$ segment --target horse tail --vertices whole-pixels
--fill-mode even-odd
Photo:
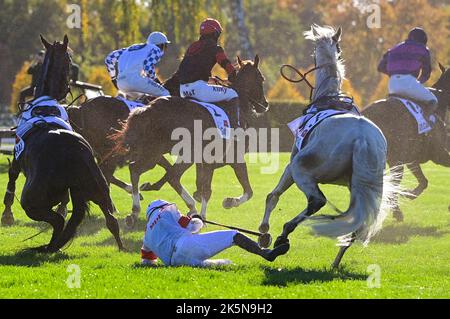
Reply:
[[[311,219],[316,221],[312,226],[313,230],[319,235],[338,238],[339,244],[344,246],[350,244],[352,240],[357,239],[362,240],[366,246],[372,237],[380,230],[388,211],[388,203],[392,196],[391,194],[393,190],[389,181],[388,177],[384,175],[384,171],[386,163],[386,143],[381,150],[378,142],[370,143],[364,138],[360,138],[355,141],[352,161],[351,196],[349,209],[344,213],[338,216],[323,216],[311,217]]]

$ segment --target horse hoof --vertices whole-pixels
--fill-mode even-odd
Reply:
[[[418,198],[418,194],[415,193],[417,192],[412,191],[408,191],[402,196],[410,200],[414,200]]]
[[[1,219],[1,225],[7,227],[12,226],[14,223],[14,218],[12,213],[4,213]]]
[[[260,225],[259,228],[259,232],[264,234],[269,232],[270,227],[269,224],[264,223]]]
[[[228,209],[229,209],[239,206],[236,203],[236,199],[234,198],[225,198],[223,201],[222,206],[223,204],[223,208]]]
[[[136,222],[136,218],[135,215],[131,214],[127,216],[126,216],[125,220],[125,224],[128,229],[130,229],[134,228]]]
[[[260,236],[259,235],[258,241],[258,245],[262,248],[266,248],[270,247],[270,246],[272,242],[272,238],[270,234],[269,233],[265,233]]]
[[[403,222],[404,220],[404,216],[402,212],[400,211],[395,211],[393,214],[393,216],[396,220],[398,222]]]
[[[277,247],[282,245],[286,243],[289,243],[289,239],[285,237],[281,236],[279,236],[276,240],[274,246],[275,247]]]

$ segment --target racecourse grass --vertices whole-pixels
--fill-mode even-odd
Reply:
[[[333,239],[313,237],[307,227],[301,225],[291,236],[291,250],[272,264],[234,247],[216,257],[231,259],[235,264],[226,267],[211,269],[203,269],[186,267],[170,268],[162,266],[155,268],[141,268],[139,252],[145,223],[143,213],[135,230],[124,230],[123,220],[132,205],[130,196],[113,186],[112,196],[119,211],[122,235],[129,252],[120,253],[104,224],[104,219],[97,207],[93,204],[90,217],[86,218],[74,241],[60,253],[52,255],[33,254],[23,249],[44,244],[49,240],[49,231],[29,240],[23,241],[48,226],[29,220],[16,200],[13,208],[16,219],[15,227],[0,227],[0,298],[259,298],[450,298],[450,222],[449,203],[450,175],[448,170],[428,163],[423,168],[431,184],[422,196],[414,201],[404,200],[402,207],[405,213],[405,222],[397,223],[389,216],[382,231],[366,249],[360,244],[354,245],[345,256],[340,271],[330,271],[330,265],[338,250]],[[249,164],[250,177],[254,190],[254,197],[240,208],[225,211],[220,204],[225,196],[240,196],[241,189],[230,168],[224,168],[216,172],[213,182],[213,193],[208,212],[208,219],[256,230],[262,217],[266,195],[276,184],[290,155],[281,153],[280,168],[274,175],[260,174],[261,164]],[[283,223],[293,217],[305,207],[305,197],[293,186],[282,198],[271,219],[273,239],[280,233]],[[323,190],[329,199],[341,209],[345,210],[348,204],[348,190],[338,187],[324,185]],[[144,193],[143,210],[152,199],[161,198],[176,202],[183,211],[187,208],[168,186],[158,192]],[[66,282],[71,274],[69,265],[77,265],[81,271],[80,288],[69,288]],[[379,288],[369,288],[367,279],[371,272],[371,265],[378,265],[381,272]],[[0,194],[4,195],[7,179],[7,161],[5,156],[0,156]],[[182,180],[189,191],[194,192],[195,170],[191,169]],[[155,181],[163,174],[160,168],[143,176],[142,181]],[[117,172],[122,179],[129,180],[127,168]],[[409,173],[404,184],[412,186],[415,182]],[[25,180],[21,177],[18,182],[18,196]],[[330,213],[330,207],[325,207],[323,211]],[[209,231],[218,227],[208,226]]]

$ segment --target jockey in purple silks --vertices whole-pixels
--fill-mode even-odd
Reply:
[[[426,45],[428,40],[427,33],[421,28],[413,28],[410,32],[407,40],[397,45],[388,51],[383,57],[378,67],[378,71],[386,74],[390,76],[389,87],[389,94],[393,94],[411,98],[428,105],[434,110],[437,106],[438,101],[435,95],[423,85],[430,78],[431,72],[431,62],[430,51]]]

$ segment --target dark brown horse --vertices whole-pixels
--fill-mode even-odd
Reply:
[[[447,132],[445,122],[450,101],[450,69],[446,69],[440,64],[442,75],[438,81],[431,89],[438,98],[439,102],[439,106],[436,114],[438,121],[436,125],[430,133],[426,134],[418,135],[418,129],[417,122],[409,113],[405,106],[397,99],[393,98],[377,101],[367,107],[363,111],[363,115],[367,117],[378,125],[383,132],[388,142],[388,164],[394,170],[395,184],[399,185],[402,179],[404,171],[404,164],[408,167],[417,179],[419,184],[415,189],[408,192],[406,196],[412,199],[416,198],[428,187],[428,182],[420,166],[421,164],[431,161],[439,165],[450,167],[450,156],[447,147]],[[403,214],[399,206],[397,200],[393,209],[394,217],[399,221],[403,221]]]
[[[159,98],[146,107],[138,109],[131,114],[122,130],[113,137],[119,153],[128,153],[130,157],[130,171],[133,195],[133,203],[132,214],[127,217],[127,223],[130,227],[135,223],[140,212],[139,191],[139,179],[141,174],[154,167],[163,155],[171,152],[177,142],[172,136],[175,130],[181,129],[193,136],[195,135],[196,122],[201,124],[199,135],[203,136],[208,129],[215,129],[215,124],[209,112],[195,102],[177,97]],[[233,88],[239,93],[240,105],[237,109],[233,106],[223,106],[228,115],[233,128],[237,128],[239,120],[241,127],[245,128],[249,119],[257,115],[268,111],[268,104],[264,96],[263,83],[264,79],[259,70],[259,57],[255,56],[255,62],[238,60],[240,67]],[[197,171],[197,191],[194,197],[202,203],[202,214],[205,215],[207,203],[211,195],[211,185],[213,173],[216,168],[231,164],[238,179],[244,188],[244,195],[239,198],[227,199],[224,206],[236,206],[248,200],[252,195],[245,161],[236,159],[243,159],[245,149],[238,148],[236,140],[230,140],[224,147],[223,156],[220,161],[212,162],[205,161],[201,153],[199,161],[195,160]],[[162,179],[160,185],[165,181],[178,186],[182,175],[195,161],[179,161],[170,168]],[[191,196],[185,191],[181,191],[181,195],[187,206],[191,209],[191,213],[195,213],[195,203]],[[191,145],[190,154],[204,151],[206,145],[205,141],[200,141],[200,149],[195,148],[195,138]],[[222,160],[228,155],[227,151],[233,151],[233,159],[229,161]]]
[[[88,142],[78,134],[40,121],[39,125],[35,124],[23,137],[26,145],[18,159],[14,158],[9,171],[9,180],[4,200],[5,208],[2,220],[12,219],[11,207],[13,203],[15,190],[15,182],[20,172],[24,173],[26,180],[22,193],[21,204],[28,217],[36,221],[43,221],[49,223],[53,228],[53,233],[49,243],[36,249],[41,252],[56,252],[75,236],[76,229],[82,221],[88,209],[88,202],[92,201],[100,207],[105,216],[107,226],[115,238],[119,248],[124,249],[119,233],[119,225],[113,214],[113,205],[106,180],[95,161],[92,150]],[[68,39],[66,35],[63,43],[56,42],[52,45],[41,37],[42,42],[46,49],[46,53],[43,66],[36,90],[35,98],[46,96],[57,101],[64,99],[68,92],[68,79],[70,58],[67,52],[68,44]],[[52,210],[54,206],[65,201],[69,193],[73,203],[73,213],[66,225],[63,217]]]

